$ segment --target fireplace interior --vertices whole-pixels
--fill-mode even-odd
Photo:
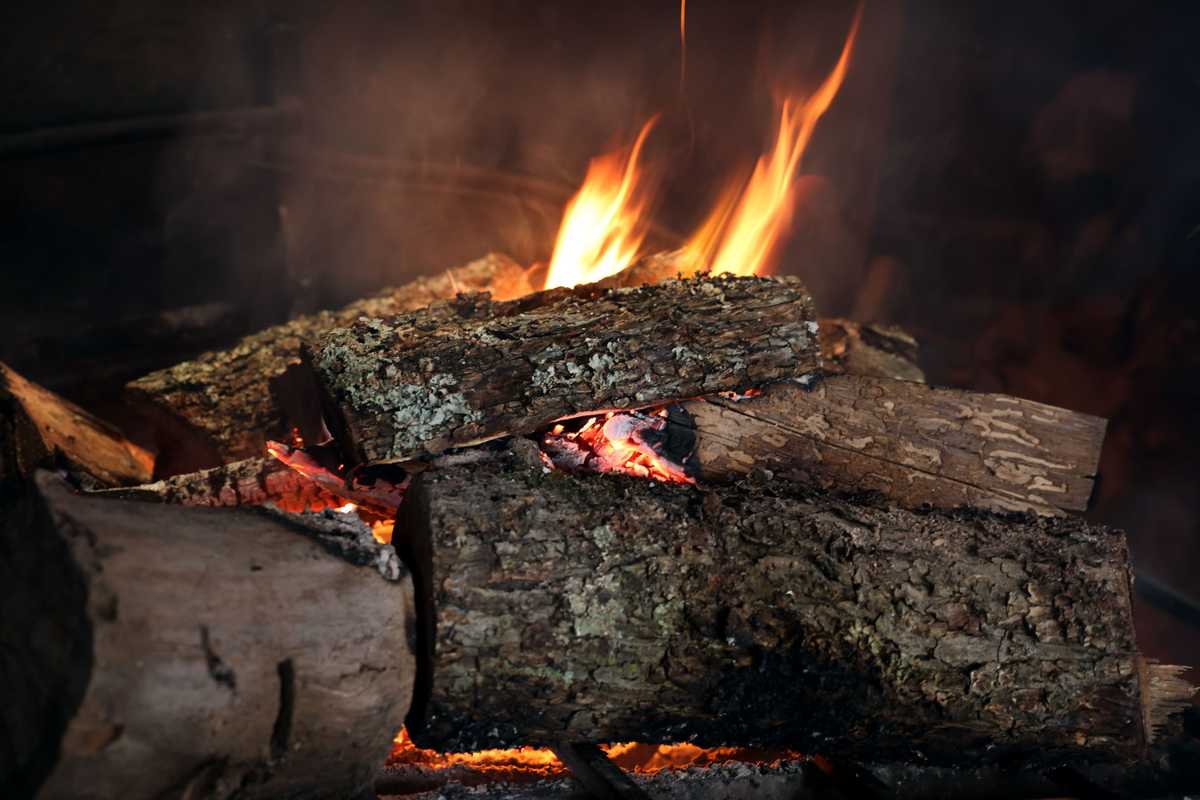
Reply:
[[[0,174],[5,182],[0,290],[0,665],[0,787],[15,798],[684,798],[1185,797],[1200,790],[1200,721],[1192,666],[1200,664],[1200,433],[1196,297],[1200,207],[1200,13],[1186,4],[862,2],[444,2],[50,3],[4,13]]]

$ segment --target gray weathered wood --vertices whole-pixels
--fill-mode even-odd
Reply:
[[[426,472],[406,499],[397,528],[428,547],[428,566],[418,566],[418,596],[434,613],[431,698],[417,701],[408,729],[419,746],[455,750],[561,741],[692,741],[702,745],[766,744],[818,749],[848,757],[916,757],[951,762],[1076,752],[1131,758],[1142,751],[1142,693],[1130,611],[1130,572],[1124,535],[1080,520],[966,512],[916,513],[881,504],[853,504],[778,481],[708,491],[620,476],[572,476],[498,462]]]
[[[736,390],[812,373],[821,366],[816,323],[808,293],[795,280],[722,276],[670,281],[633,289],[604,290],[594,286],[553,290],[502,304],[471,297],[390,319],[366,319],[319,336],[309,352],[317,379],[327,396],[326,417],[349,462],[368,463],[405,460],[514,433],[531,432],[559,418],[599,410],[641,407],[728,390]]]
[[[454,296],[458,291],[489,291],[499,300],[527,293],[523,269],[507,257],[493,254],[442,274],[421,278],[397,289],[389,289],[340,309],[301,317],[244,338],[229,349],[205,353],[195,359],[142,377],[126,386],[130,398],[142,408],[161,431],[161,447],[180,449],[185,438],[188,449],[197,453],[189,458],[196,469],[216,466],[224,462],[262,456],[267,439],[286,440],[291,426],[272,394],[271,381],[282,376],[289,366],[299,363],[301,342],[323,331],[349,324],[361,316],[378,317],[413,310]]]
[[[968,506],[1001,511],[1030,511],[1046,514],[1086,510],[1099,463],[1106,422],[1100,418],[1009,396],[929,387],[924,384],[856,375],[839,375],[814,380],[808,387],[792,383],[770,386],[762,395],[742,400],[714,397],[684,403],[697,434],[692,466],[704,480],[730,480],[759,467],[799,482],[842,491],[875,490],[907,508]]]
[[[0,529],[0,605],[5,623],[0,630],[0,670],[8,699],[0,724],[0,783],[17,797],[61,798],[262,797],[350,797],[370,786],[409,707],[414,675],[412,583],[390,547],[375,545],[366,526],[323,515],[287,515],[248,510],[192,508],[77,496],[49,474],[40,472],[36,491],[6,509]]]

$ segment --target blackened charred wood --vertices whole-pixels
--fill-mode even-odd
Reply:
[[[1086,510],[1100,459],[1106,424],[1104,419],[1010,396],[930,387],[920,383],[856,375],[815,378],[808,387],[793,383],[771,386],[761,395],[740,400],[712,397],[684,403],[696,435],[691,467],[703,481],[728,481],[760,468],[802,483],[842,492],[877,491],[906,508],[967,506],[1000,511],[1027,511],[1048,514]]]
[[[728,390],[737,390],[813,373],[821,364],[810,296],[795,279],[741,278],[725,276],[675,280],[633,289],[604,290],[594,286],[552,290],[503,304],[470,298],[387,319],[366,319],[319,336],[308,353],[327,400],[325,417],[350,463],[403,461],[516,433],[532,432],[557,419],[599,410],[636,408]]]
[[[1143,712],[1158,707],[1135,647],[1130,608],[1130,571],[1124,534],[1078,520],[965,512],[919,514],[882,504],[854,504],[778,482],[708,491],[619,476],[572,476],[496,464],[425,472],[406,498],[397,527],[417,542],[418,600],[437,617],[423,622],[433,652],[430,697],[416,699],[409,729],[417,745],[453,751],[561,741],[690,741],[703,745],[775,745],[820,749],[850,758],[926,758],[950,763],[1054,752],[1136,758],[1148,735]]]
[[[35,490],[6,509],[0,529],[0,595],[5,623],[0,629],[0,669],[8,699],[0,724],[0,782],[9,797],[69,798],[254,797],[353,797],[371,784],[409,707],[414,672],[412,583],[390,547],[375,545],[366,526],[325,515],[289,515],[247,510],[188,508],[75,495],[48,473],[39,473]]]
[[[154,462],[153,456],[128,440],[115,428],[54,393],[27,380],[5,364],[0,363],[0,485],[18,482],[29,477],[37,469],[63,466],[90,476],[105,487],[144,482],[150,478]]]
[[[583,786],[594,800],[650,800],[649,795],[615,764],[600,747],[593,743],[561,742],[553,746],[553,751],[579,784]]]
[[[500,300],[527,292],[523,269],[506,256],[490,255],[470,264],[387,291],[337,310],[301,317],[246,337],[229,349],[205,353],[197,358],[141,377],[127,385],[127,394],[142,408],[160,433],[160,448],[188,449],[186,461],[191,469],[209,468],[223,463],[262,455],[267,439],[286,440],[295,421],[287,419],[283,410],[292,400],[275,398],[272,381],[280,379],[291,365],[299,364],[301,342],[324,331],[353,322],[356,318],[386,316],[412,310],[452,297],[459,291],[490,291]]]

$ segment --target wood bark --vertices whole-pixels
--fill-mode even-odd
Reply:
[[[160,449],[187,450],[183,455],[172,454],[172,461],[185,464],[188,471],[212,467],[225,462],[260,456],[268,439],[285,440],[295,421],[287,420],[271,382],[282,377],[289,366],[299,363],[301,342],[326,330],[346,325],[362,316],[379,317],[413,310],[454,296],[458,291],[491,291],[498,300],[527,293],[523,269],[506,257],[494,254],[443,274],[419,279],[397,289],[389,289],[336,311],[325,311],[278,325],[244,338],[229,349],[205,353],[194,360],[149,374],[128,384],[127,393],[144,410],[158,429]]]
[[[391,319],[365,319],[321,335],[307,352],[327,400],[325,417],[350,463],[403,461],[515,433],[533,432],[557,419],[599,410],[643,407],[726,390],[736,390],[813,373],[821,365],[810,296],[796,280],[722,276],[669,281],[635,289],[604,290],[594,286],[552,290],[503,304],[470,297]]]
[[[919,382],[925,382],[925,376],[918,363],[918,345],[915,339],[900,327],[863,324],[840,318],[830,318],[820,320],[820,339],[826,374],[852,374]]]
[[[778,481],[708,491],[618,476],[574,476],[500,463],[425,472],[402,505],[397,527],[412,538],[419,604],[437,618],[424,617],[422,658],[432,658],[432,681],[415,700],[408,727],[417,745],[455,751],[565,740],[691,742],[703,745],[781,745],[864,758],[916,758],[953,762],[1073,752],[1120,757],[1136,757],[1145,742],[1148,681],[1135,648],[1130,609],[1130,572],[1124,534],[1078,520],[965,512],[915,513],[879,503],[854,504]]]
[[[762,395],[741,400],[713,396],[684,403],[697,444],[689,463],[703,481],[728,481],[760,468],[795,481],[844,492],[877,491],[906,508],[970,506],[1000,511],[1030,511],[1044,515],[1086,510],[1098,467],[1107,421],[1096,417],[1004,395],[933,388],[920,383],[843,374],[815,380],[810,387],[793,384],[771,385]]]
[[[188,508],[77,496],[49,474],[40,472],[36,490],[5,513],[0,564],[0,596],[5,624],[0,632],[0,672],[9,696],[0,725],[0,781],[14,796],[47,798],[350,797],[370,785],[408,708],[414,674],[412,581],[390,547],[375,545],[366,526],[340,520],[346,515],[290,515],[247,510]]]
[[[273,457],[246,460],[131,487],[101,490],[92,494],[113,498],[151,501],[177,505],[205,507],[225,507],[260,506],[270,503],[287,512],[319,511],[329,507],[339,506],[346,502],[341,496],[326,490]]]
[[[61,397],[27,380],[4,364],[0,362],[0,485],[28,478],[37,468],[63,466],[85,473],[103,485],[111,486],[143,482],[149,479],[153,466],[153,456],[126,439],[118,430]]]

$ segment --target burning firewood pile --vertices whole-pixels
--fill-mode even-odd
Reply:
[[[1139,656],[1131,619],[1131,576],[1124,533],[1082,522],[1103,442],[1104,420],[1017,398],[926,386],[905,333],[821,318],[796,279],[700,274],[670,254],[650,257],[599,283],[529,292],[532,273],[497,255],[335,311],[298,319],[130,384],[129,393],[157,419],[158,457],[205,468],[152,481],[154,458],[82,410],[4,369],[0,477],[4,482],[5,675],[15,695],[4,730],[5,771],[19,791],[43,797],[354,796],[424,791],[452,781],[480,784],[442,796],[550,797],[581,789],[599,797],[859,796],[901,796],[933,781],[1003,785],[1025,795],[1152,777],[1178,736],[1177,712],[1192,694],[1177,668]],[[621,758],[660,745],[690,748],[688,772],[651,774],[650,758]],[[543,783],[497,789],[481,750],[518,753],[508,773]],[[735,766],[702,768],[713,751]]]

